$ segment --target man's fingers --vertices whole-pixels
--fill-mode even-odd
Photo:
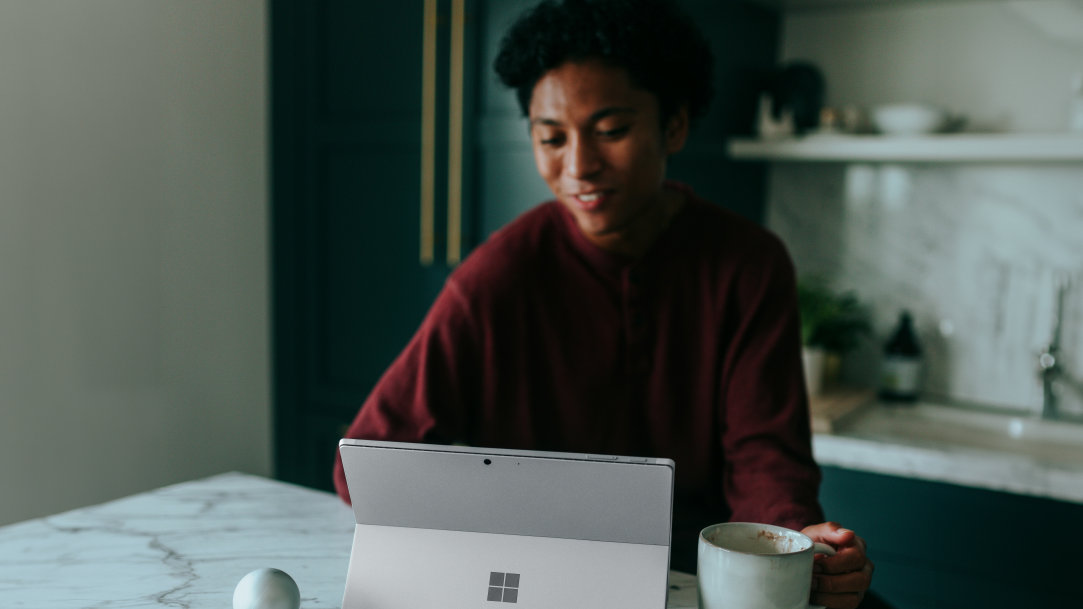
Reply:
[[[830,544],[838,550],[834,556],[819,555],[815,558],[810,601],[834,609],[855,609],[861,602],[871,582],[874,566],[867,556],[865,540],[852,531],[832,522],[828,522],[807,527],[802,531],[814,540]]]
[[[834,556],[821,556],[816,559],[814,563],[814,571],[827,574],[838,574],[856,571],[863,569],[869,562],[869,561],[864,551],[855,547],[841,548]]]
[[[839,575],[814,575],[810,602],[834,609],[855,609],[861,602],[869,586],[874,568],[871,562],[860,571]]]
[[[801,531],[810,537],[815,541],[822,541],[836,546],[843,545],[848,545],[853,539],[857,537],[855,533],[835,522],[826,522],[807,527]]]

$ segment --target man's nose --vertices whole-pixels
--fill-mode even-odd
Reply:
[[[596,173],[601,169],[602,163],[601,155],[596,145],[590,138],[576,137],[570,141],[566,153],[564,165],[565,173],[571,177],[578,178],[588,177]]]

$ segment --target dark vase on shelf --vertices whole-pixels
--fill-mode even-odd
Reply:
[[[920,390],[922,367],[922,350],[913,326],[913,319],[908,311],[901,311],[897,325],[892,335],[885,345],[883,362],[881,370],[879,397],[886,402],[911,403],[916,401]]]

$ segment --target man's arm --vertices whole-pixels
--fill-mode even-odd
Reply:
[[[803,531],[815,541],[826,543],[838,549],[834,556],[817,555],[811,595],[812,602],[838,609],[854,609],[860,604],[870,585],[874,565],[867,558],[864,539],[835,523],[824,522],[818,496],[820,474],[811,454],[811,432],[800,355],[800,339],[795,277],[790,260],[781,247],[779,260],[743,277],[739,305],[744,314],[727,362],[724,444],[727,464],[725,489],[732,511],[731,520],[772,523]]]
[[[724,427],[722,441],[725,452],[726,469],[723,482],[732,520],[772,523],[796,529],[824,520],[818,500],[820,472],[812,457],[809,418],[800,354],[800,329],[797,304],[795,275],[791,261],[781,244],[774,241],[760,253],[755,265],[742,270],[734,300],[738,323],[726,356],[721,389]]]

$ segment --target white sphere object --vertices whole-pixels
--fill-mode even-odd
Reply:
[[[233,609],[300,609],[300,599],[299,588],[291,576],[280,570],[272,568],[263,568],[252,571],[244,576],[236,586],[233,597]]]

